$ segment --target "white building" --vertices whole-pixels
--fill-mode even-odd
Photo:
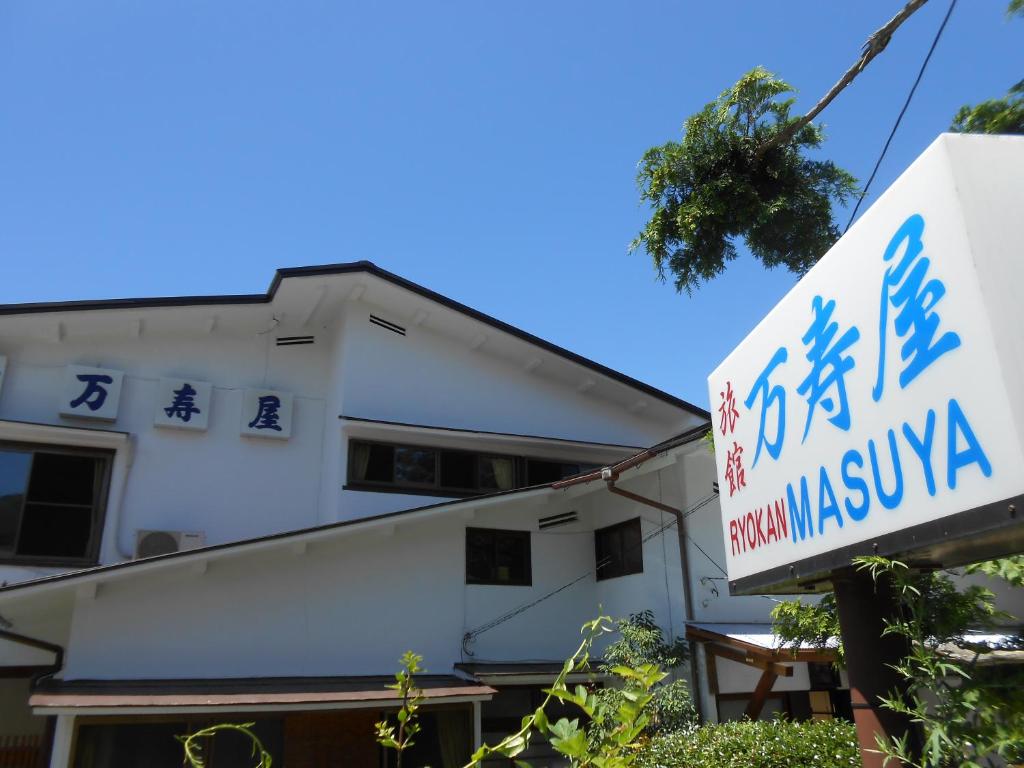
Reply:
[[[704,648],[696,659],[702,709],[708,719],[739,716],[761,680],[774,681],[765,709],[805,715],[831,707],[827,690],[837,685],[813,653],[796,662],[772,651],[763,626],[772,604],[764,598],[728,598],[713,458],[702,439],[711,422],[708,412],[363,262],[279,271],[267,294],[0,306],[0,757],[39,748],[55,768],[181,765],[173,735],[209,722],[249,720],[288,767],[326,765],[342,749],[352,765],[381,765],[371,725],[395,701],[384,684],[407,648],[425,656],[426,726],[420,756],[436,765],[455,765],[478,740],[500,735],[527,710],[557,663],[577,646],[580,624],[601,612],[620,617],[649,608],[670,637],[687,634]],[[211,768],[248,764],[224,742],[210,761]],[[687,563],[680,564],[675,509],[685,518]]]

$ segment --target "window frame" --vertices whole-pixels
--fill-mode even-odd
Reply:
[[[529,481],[527,469],[529,461],[538,461],[579,467],[580,472],[601,465],[572,459],[554,459],[514,454],[505,454],[493,451],[480,451],[464,448],[349,437],[348,443],[347,472],[343,490],[369,491],[455,498],[464,498],[523,489],[533,486]],[[357,445],[389,447],[397,453],[397,449],[415,449],[432,451],[435,455],[433,484],[424,484],[407,482],[366,480],[356,479],[355,462]],[[472,454],[474,465],[474,478],[477,485],[472,489],[442,485],[442,456],[446,453]],[[498,459],[511,461],[513,476],[511,489],[502,489],[485,488],[480,485],[483,459]],[[394,479],[394,458],[391,472]]]
[[[519,586],[532,587],[532,534],[531,530],[488,528],[466,526],[465,531],[464,555],[465,563],[465,584],[473,586]],[[469,549],[470,535],[475,534],[486,533],[494,537],[491,543],[492,557],[496,548],[497,536],[511,536],[525,541],[525,580],[506,581],[494,579],[481,579],[471,576],[469,564]]]
[[[30,453],[32,457],[28,472],[25,493],[19,512],[18,525],[14,540],[14,551],[10,554],[0,553],[0,564],[5,565],[43,567],[86,567],[98,565],[109,501],[109,495],[116,450],[35,442],[0,440],[0,451],[13,451]],[[90,522],[90,536],[83,557],[64,557],[45,555],[19,555],[17,551],[24,519],[26,505],[33,502],[28,500],[27,493],[30,486],[37,453],[56,455],[68,455],[98,459],[102,465],[93,495]],[[83,508],[87,505],[53,503],[52,506],[67,506]],[[43,504],[50,502],[35,502]]]
[[[642,520],[640,516],[594,530],[596,580],[601,581],[644,573],[643,550],[643,537]],[[637,528],[640,540],[639,553],[639,570],[629,570],[624,559],[620,557],[621,569],[610,573],[609,568],[613,563],[601,566],[602,555],[601,536],[620,531],[633,526]]]

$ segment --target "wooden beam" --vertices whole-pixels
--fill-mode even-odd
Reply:
[[[836,659],[834,650],[800,649],[795,650],[787,648],[769,649],[749,643],[718,633],[692,626],[687,626],[686,633],[687,639],[715,643],[733,648],[743,653],[767,660],[778,661],[828,663],[834,663]]]
[[[730,647],[705,643],[706,652],[713,655],[742,664],[754,667],[763,671],[770,671],[777,677],[788,677],[793,675],[793,668],[785,664],[747,654]]]
[[[750,720],[757,720],[762,712],[767,695],[771,690],[777,678],[776,674],[770,670],[766,669],[762,674],[748,705],[745,714]]]

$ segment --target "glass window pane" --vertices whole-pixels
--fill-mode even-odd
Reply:
[[[3,449],[0,453],[0,553],[9,553],[14,547],[32,459],[31,453]]]
[[[441,480],[440,485],[447,488],[476,489],[476,459],[474,454],[464,452],[446,451],[441,453]]]
[[[638,518],[622,526],[622,565],[624,574],[642,573],[643,569],[642,548],[642,533],[640,519]]]
[[[513,533],[503,533],[499,532],[496,537],[495,550],[495,580],[502,582],[514,583],[524,583],[529,581],[529,537]]]
[[[395,482],[402,484],[433,485],[435,481],[435,452],[429,449],[410,447],[396,447],[395,452]]]
[[[597,579],[605,579],[643,572],[642,547],[642,531],[640,517],[627,522],[595,531],[595,548],[598,570]]]
[[[467,529],[466,537],[467,581],[490,581],[494,580],[493,571],[493,537],[491,531],[476,529]]]
[[[527,479],[530,486],[552,483],[562,479],[562,466],[560,462],[546,461],[531,459],[527,461]]]
[[[18,543],[17,554],[27,556],[62,558],[84,558],[88,553],[92,524],[92,512],[90,508],[30,503],[26,503]]]
[[[356,444],[353,459],[353,469],[356,481],[381,482],[394,482],[394,450],[392,446],[372,444]]]
[[[92,505],[94,501],[94,488],[97,459],[93,457],[67,454],[56,454],[37,452],[33,464],[28,495],[29,501],[38,502]]]
[[[480,486],[481,490],[499,491],[510,490],[514,487],[514,460],[509,457],[480,457]]]

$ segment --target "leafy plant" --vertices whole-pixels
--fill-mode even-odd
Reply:
[[[899,598],[900,616],[888,624],[886,634],[897,634],[909,641],[910,654],[895,667],[908,684],[909,698],[894,693],[884,700],[885,707],[908,716],[922,731],[926,748],[920,758],[912,754],[909,738],[882,745],[887,754],[917,768],[973,767],[999,759],[1024,761],[1024,671],[1019,667],[985,665],[984,658],[993,651],[987,645],[969,642],[969,630],[992,628],[1012,617],[996,609],[993,592],[979,585],[960,588],[947,572],[913,570],[901,562],[879,557],[866,557],[854,561],[874,577],[891,579]],[[833,596],[827,596],[817,605],[788,600],[773,611],[774,630],[791,647],[805,641],[820,647],[829,637],[839,638],[838,614]],[[963,571],[1001,579],[1018,588],[1024,586],[1024,555],[969,565]]]
[[[910,698],[895,693],[881,701],[885,708],[906,715],[921,728],[924,739],[920,757],[911,749],[909,734],[900,739],[879,742],[879,747],[886,755],[914,768],[942,768],[953,765],[966,768],[1024,761],[1024,671],[1019,666],[991,669],[978,664],[992,650],[982,643],[969,646],[971,653],[966,658],[953,647],[965,648],[964,636],[969,628],[991,626],[995,620],[1007,617],[995,609],[991,591],[974,585],[959,593],[947,577],[916,573],[901,562],[877,556],[856,559],[858,568],[868,571],[876,581],[883,576],[891,581],[899,598],[901,615],[887,623],[884,633],[898,635],[911,642],[910,654],[894,667],[908,683]],[[984,567],[995,574],[1004,569],[1019,572],[1020,562]]]
[[[272,758],[256,734],[251,730],[255,724],[250,722],[239,724],[218,724],[202,729],[191,734],[175,737],[182,743],[184,752],[184,763],[192,768],[205,768],[206,763],[202,750],[204,739],[210,739],[223,732],[234,732],[239,733],[248,738],[251,744],[251,756],[257,760],[253,768],[272,768]]]
[[[798,599],[779,602],[772,611],[773,631],[783,639],[783,647],[791,648],[794,652],[805,644],[821,650],[831,649],[836,653],[836,664],[843,667],[844,660],[842,643],[837,642],[840,635],[840,629],[834,594],[828,593],[818,603],[805,603]]]
[[[779,719],[770,721],[742,721],[702,726],[689,732],[673,732],[656,735],[637,761],[639,768],[756,768],[861,768],[861,758],[854,724],[839,720],[795,722]]]
[[[689,656],[686,641],[679,637],[667,642],[651,611],[646,610],[616,622],[619,638],[608,646],[604,653],[603,671],[615,677],[617,668],[639,669],[645,665],[655,665],[663,671],[670,672],[682,666]],[[670,681],[666,679],[655,685],[645,711],[648,720],[645,735],[668,731],[685,730],[696,726],[696,714],[687,682],[681,679]],[[609,686],[596,691],[598,708],[607,712],[618,710],[624,695],[623,690],[616,686]],[[602,723],[594,722],[587,729],[592,740],[601,738]]]
[[[584,638],[578,649],[564,664],[542,703],[534,712],[523,717],[521,728],[494,746],[484,745],[472,757],[470,765],[476,766],[485,759],[496,756],[515,759],[525,751],[535,733],[547,737],[551,746],[566,759],[572,768],[626,768],[636,761],[642,735],[649,722],[649,716],[645,711],[653,696],[652,689],[666,676],[656,664],[643,664],[635,668],[623,665],[615,666],[610,669],[622,682],[621,697],[615,708],[602,706],[596,693],[581,685],[569,688],[566,681],[572,672],[589,668],[591,647],[596,638],[613,630],[612,620],[603,616],[583,625]],[[579,718],[562,718],[552,724],[546,716],[546,708],[553,699],[574,704],[595,729],[590,736]]]
[[[403,755],[406,749],[413,746],[415,736],[420,732],[421,727],[418,722],[417,713],[423,698],[422,693],[415,685],[414,676],[423,671],[421,666],[422,656],[407,650],[400,659],[401,668],[395,675],[396,682],[386,687],[398,691],[401,698],[401,704],[393,723],[386,717],[375,724],[377,741],[384,747],[392,749],[396,752],[396,767],[401,768]]]

